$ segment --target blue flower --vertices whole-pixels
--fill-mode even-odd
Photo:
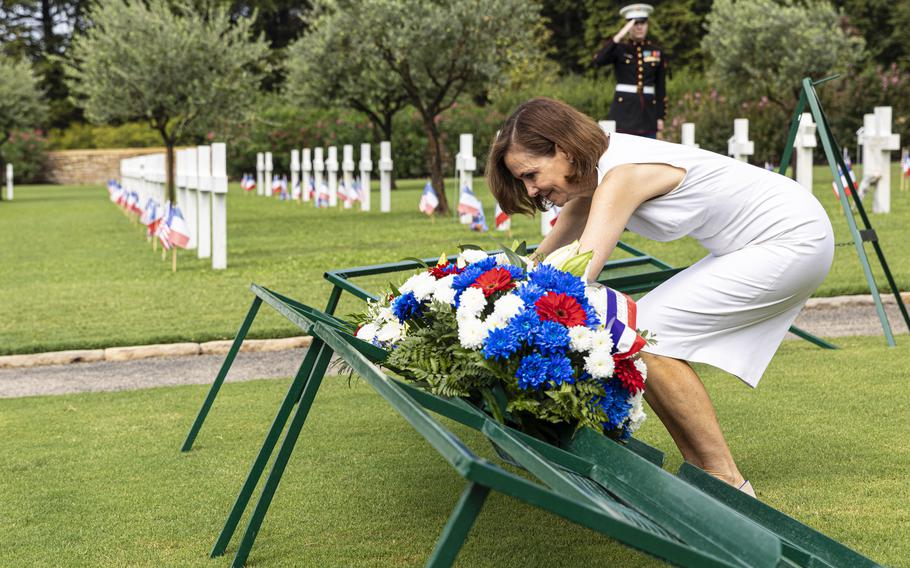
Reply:
[[[463,291],[474,283],[481,274],[497,265],[494,257],[489,257],[485,259],[467,266],[463,272],[455,277],[452,282],[452,288],[456,291],[455,298],[455,304],[456,308],[460,306],[460,297]]]
[[[506,359],[518,350],[521,346],[520,341],[516,339],[515,335],[511,333],[505,328],[497,329],[491,331],[485,340],[482,353],[485,359]]]
[[[557,386],[566,383],[573,384],[575,379],[570,359],[564,354],[552,355],[548,357],[549,366],[548,373],[548,380]]]
[[[518,292],[519,296],[526,305],[533,307],[536,301],[546,294],[546,290],[538,285],[529,283],[521,287]]]
[[[527,356],[522,359],[516,374],[519,388],[526,390],[530,388],[536,390],[545,383],[548,366],[547,360],[539,354],[535,353]]]
[[[505,329],[514,339],[517,343],[526,342],[530,342],[540,326],[541,322],[536,312],[532,309],[526,309],[511,320]]]
[[[544,354],[564,354],[568,349],[570,341],[567,328],[562,324],[552,321],[543,321],[539,325],[534,334],[532,340],[534,345]]]
[[[408,320],[417,318],[422,316],[423,312],[421,302],[417,300],[413,292],[407,292],[394,300],[391,307],[393,313],[402,323]]]
[[[576,299],[583,307],[587,308],[588,304],[585,294],[585,287],[582,279],[569,273],[557,269],[549,265],[542,264],[533,272],[529,276],[529,282],[547,291],[553,291],[566,294]]]
[[[506,269],[512,276],[513,280],[518,281],[525,279],[526,275],[525,271],[520,267],[509,264],[504,265],[499,265],[499,267]]]
[[[614,379],[600,383],[604,389],[604,394],[593,398],[591,402],[603,409],[607,417],[607,421],[601,424],[606,432],[620,427],[627,418],[632,405],[628,402],[628,392]]]
[[[523,358],[516,373],[519,387],[526,390],[530,388],[536,390],[550,386],[557,386],[563,383],[573,383],[575,379],[570,360],[564,355],[556,355],[546,356],[534,353]]]

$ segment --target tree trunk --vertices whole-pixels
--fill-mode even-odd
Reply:
[[[175,181],[174,170],[175,166],[174,161],[175,156],[174,149],[175,144],[174,144],[173,140],[167,140],[166,145],[166,187],[167,197],[172,203],[176,203],[175,192]]]
[[[176,136],[169,136],[167,130],[167,119],[161,118],[157,118],[155,124],[155,128],[159,133],[166,148],[166,159],[165,163],[166,177],[166,200],[170,201],[172,204],[176,204],[174,169],[174,160],[175,156],[174,152],[175,140]]]
[[[428,140],[429,160],[431,183],[437,194],[439,205],[437,211],[440,215],[447,215],[450,211],[445,191],[445,186],[443,173],[442,154],[442,149],[440,139],[440,134],[433,115],[428,113],[423,116],[424,124]]]
[[[382,133],[384,137],[383,140],[392,142],[393,122],[393,118],[397,110],[383,113],[383,119],[381,125]],[[397,177],[394,169],[390,172],[391,184],[391,189],[397,189]]]

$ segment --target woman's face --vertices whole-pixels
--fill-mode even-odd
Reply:
[[[533,156],[521,148],[512,146],[507,152],[504,158],[504,163],[514,177],[522,181],[529,196],[534,197],[539,195],[547,201],[561,207],[565,205],[568,201],[580,195],[580,191],[573,185],[567,181],[567,177],[573,175],[574,169],[571,158],[557,146],[553,156]]]
[[[648,30],[648,20],[636,20],[634,24],[631,29],[630,34],[632,39],[640,41],[646,37]]]

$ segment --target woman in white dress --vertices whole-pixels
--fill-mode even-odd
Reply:
[[[539,97],[521,105],[505,122],[490,150],[486,174],[492,192],[506,213],[530,213],[556,205],[562,207],[556,225],[537,251],[542,256],[579,238],[582,251],[594,251],[587,278],[594,280],[625,229],[661,242],[691,236],[707,249],[709,254],[638,300],[638,326],[653,333],[658,341],[642,353],[648,368],[647,401],[666,427],[686,460],[754,496],[751,486],[738,470],[719,426],[712,402],[689,362],[706,363],[727,371],[754,388],[799,311],[827,274],[833,258],[833,231],[824,209],[812,195],[791,179],[705,150],[624,134],[605,135],[593,120],[564,103]]]

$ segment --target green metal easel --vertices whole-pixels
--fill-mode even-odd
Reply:
[[[896,346],[892,330],[879,293],[864,246],[864,242],[871,242],[888,283],[894,295],[906,326],[910,331],[910,317],[884,255],[876,232],[871,224],[860,199],[858,189],[850,176],[843,176],[848,181],[853,201],[863,223],[864,230],[858,229],[838,168],[844,172],[848,171],[843,159],[841,150],[834,137],[815,90],[815,86],[839,77],[836,75],[813,82],[810,78],[803,78],[800,98],[792,120],[787,142],[785,146],[779,173],[784,175],[790,162],[795,139],[802,114],[807,104],[817,126],[817,133],[821,142],[838,191],[839,199],[866,279],[873,297],[886,339],[889,346]]]

